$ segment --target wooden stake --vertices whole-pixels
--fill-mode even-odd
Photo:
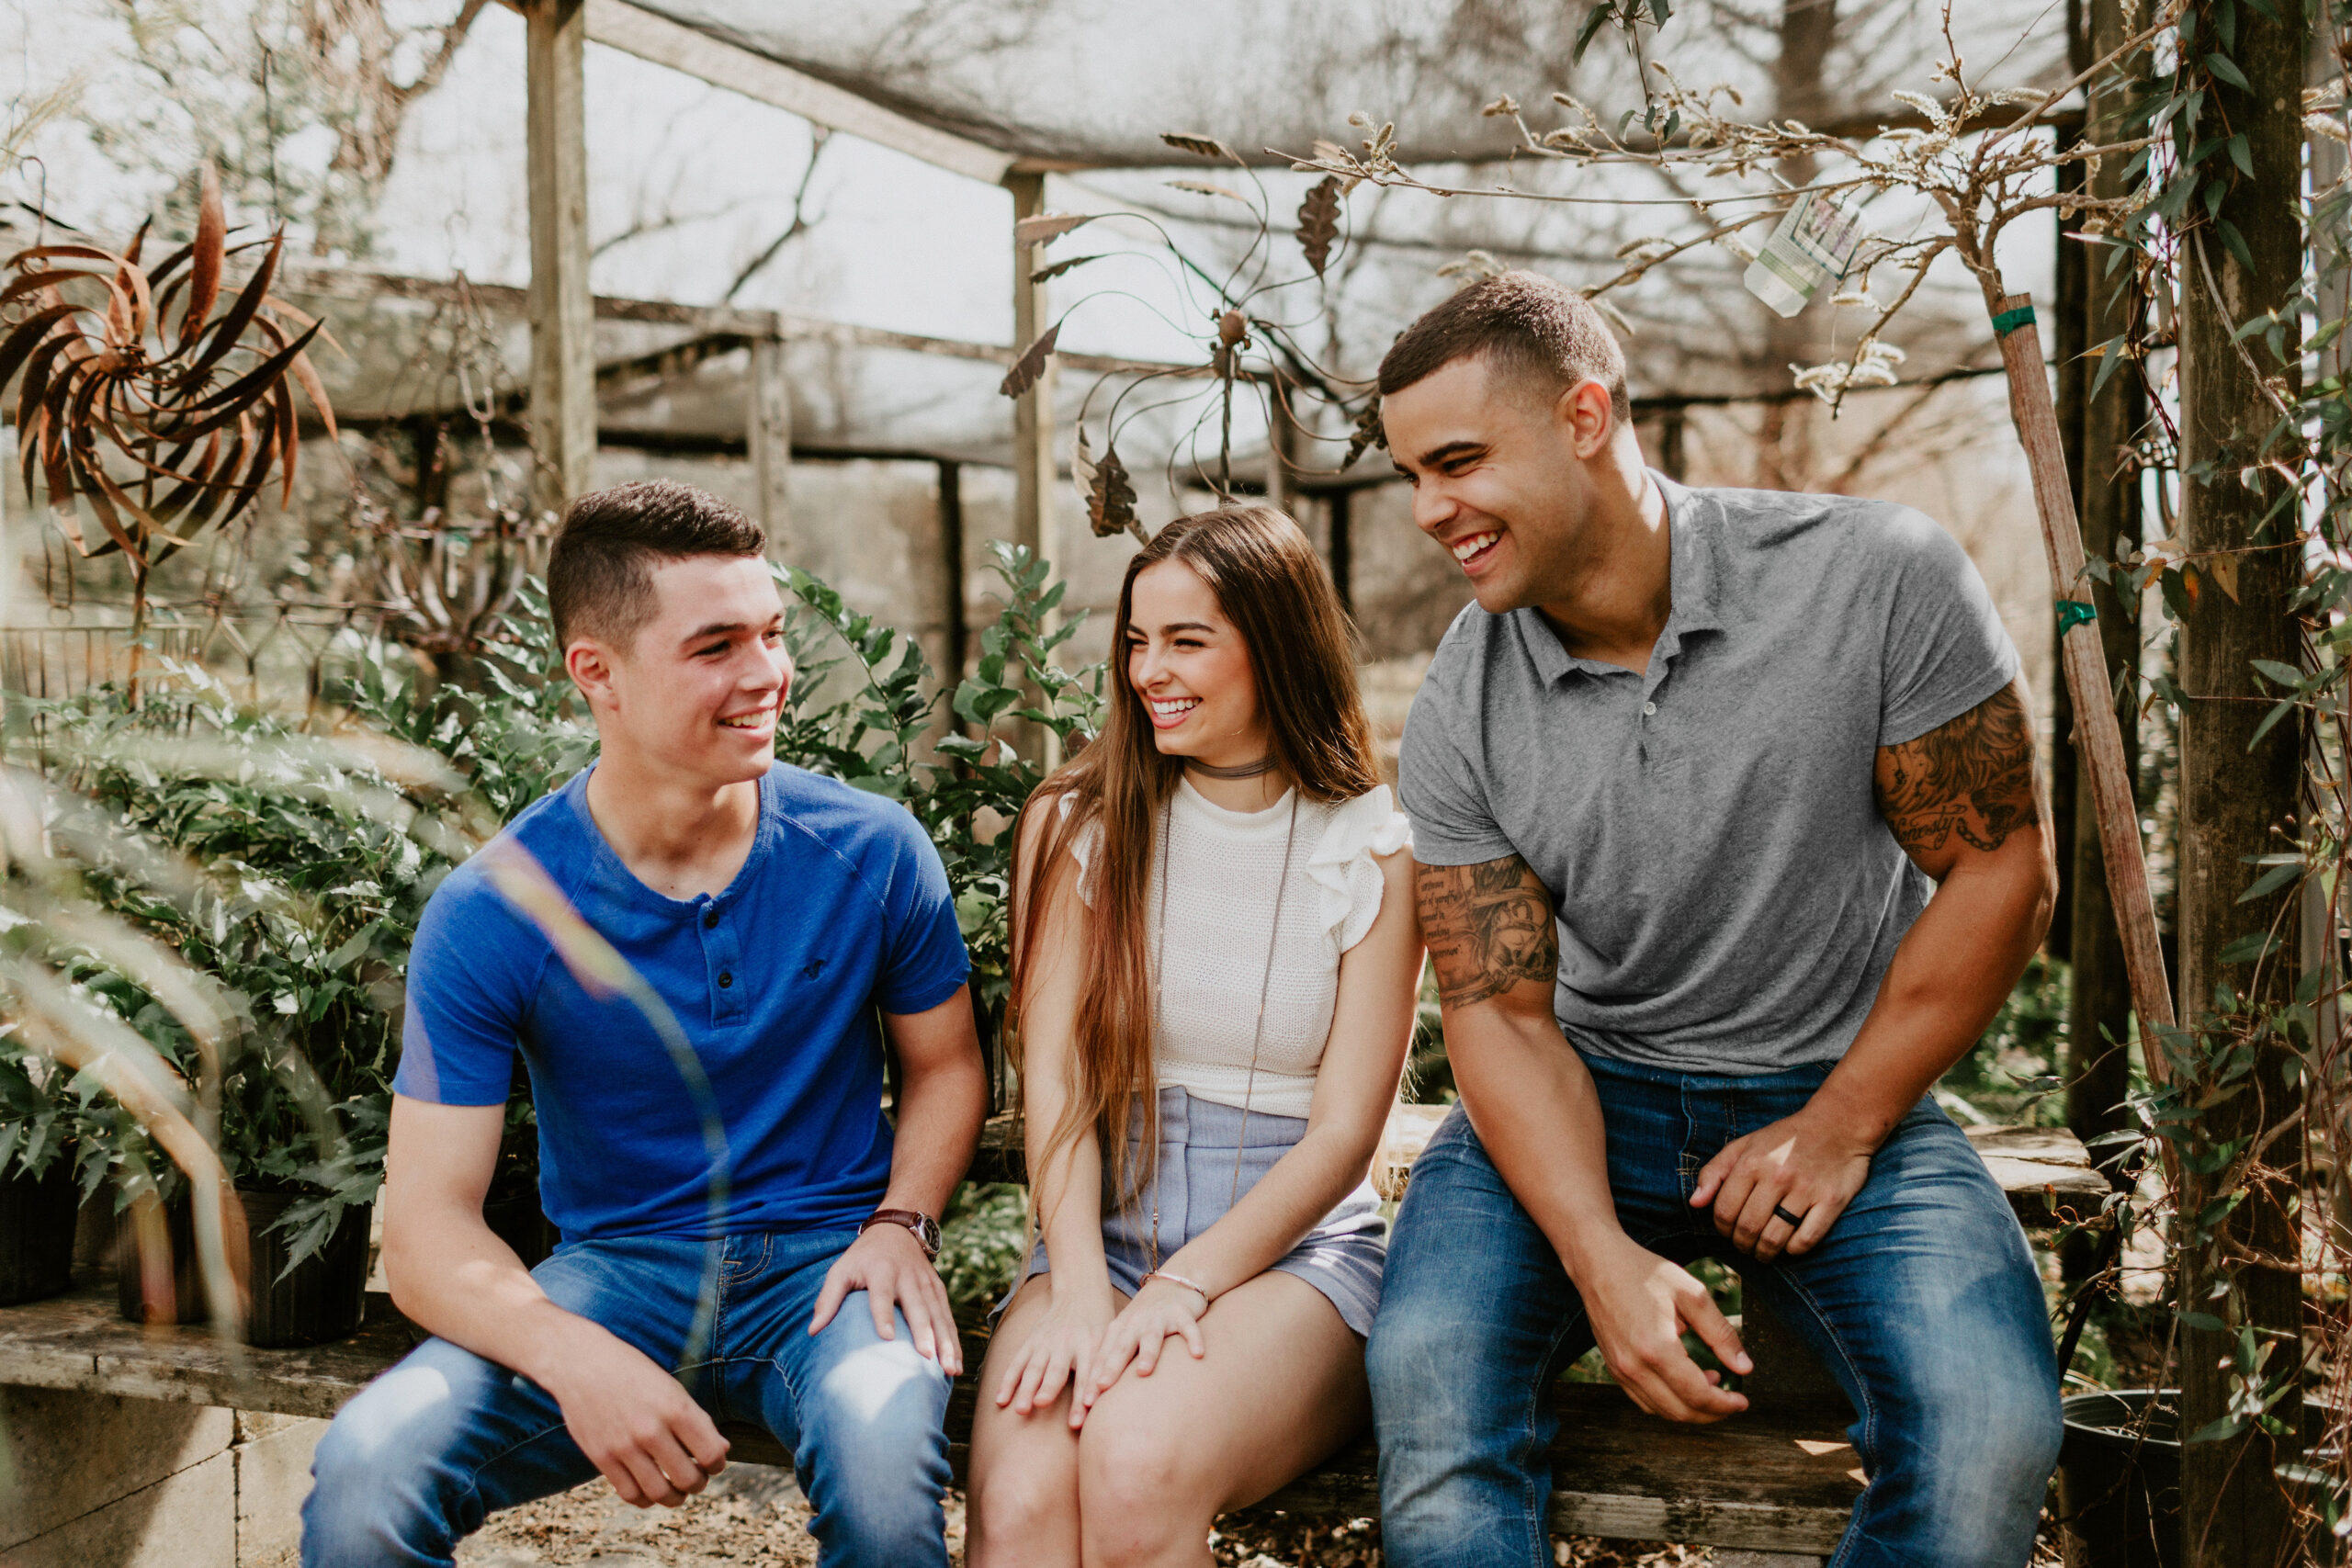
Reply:
[[[2121,741],[2104,651],[2096,623],[2084,619],[2071,626],[2060,641],[2064,674],[2070,690],[2086,775],[2080,781],[2097,814],[2111,898],[2122,938],[2134,1009],[2142,1021],[2143,1057],[2151,1078],[2162,1083],[2169,1075],[2163,1047],[2147,1037],[2149,1032],[2175,1027],[2176,1015],[2148,882],[2132,782]],[[2027,454],[2054,592],[2061,602],[2087,603],[2089,596],[2080,530],[2030,296],[2009,295],[1995,301],[1994,320],[2001,348],[2015,427]]]

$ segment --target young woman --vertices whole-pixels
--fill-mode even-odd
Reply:
[[[1295,523],[1272,508],[1244,504],[1171,522],[1131,562],[1117,609],[1124,667],[1100,738],[1042,784],[1019,823],[1013,1005],[1040,1247],[996,1329],[979,1385],[967,1515],[973,1568],[1207,1564],[1214,1516],[1266,1495],[1329,1454],[1369,1419],[1363,1348],[1377,1299],[1386,1230],[1365,1179],[1397,1088],[1421,965],[1407,824],[1377,779],[1343,611],[1323,566]]]

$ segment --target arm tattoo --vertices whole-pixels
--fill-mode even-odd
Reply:
[[[1960,716],[1917,739],[1879,750],[1874,790],[1880,811],[1904,850],[1913,856],[1942,851],[1955,833],[1968,845],[1986,852],[1999,848],[2014,831],[2040,824],[2034,743],[2030,718],[2018,690],[2012,684]]]
[[[1557,978],[1558,945],[1549,893],[1521,858],[1515,857],[1468,866],[1420,865],[1417,872],[1417,903],[1424,938],[1437,970],[1442,1004],[1448,1008],[1469,1006],[1505,993],[1524,982],[1540,981],[1548,991]]]

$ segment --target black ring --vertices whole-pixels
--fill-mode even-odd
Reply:
[[[1792,1213],[1785,1207],[1776,1204],[1772,1211],[1775,1217],[1786,1223],[1793,1229],[1801,1228],[1805,1220],[1804,1215]]]

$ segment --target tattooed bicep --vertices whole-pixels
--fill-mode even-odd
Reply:
[[[1944,852],[1955,840],[1981,851],[1996,851],[2017,830],[2038,828],[2041,820],[2034,736],[2020,688],[2013,683],[1966,713],[1917,738],[1878,750],[1874,788],[1879,809],[1902,847],[1915,858]]]
[[[1509,992],[1524,982],[1542,982],[1547,1011],[1559,962],[1551,896],[1523,860],[1516,856],[1467,866],[1419,865],[1416,874],[1416,898],[1422,931],[1438,976],[1442,1002],[1448,1007],[1467,1006]]]

